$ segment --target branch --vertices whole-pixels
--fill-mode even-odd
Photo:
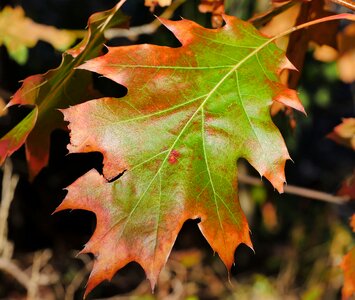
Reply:
[[[25,287],[27,291],[29,287],[30,277],[22,270],[12,261],[0,257],[0,270],[4,271],[10,275],[15,279],[24,287]]]
[[[0,256],[9,258],[10,259],[12,255],[12,244],[8,241],[7,234],[7,224],[9,212],[10,207],[13,200],[14,193],[19,179],[18,175],[13,175],[12,170],[12,164],[8,159],[5,163],[3,171],[2,190],[0,208]]]
[[[46,264],[51,254],[48,250],[45,250],[41,253],[35,254],[34,259],[34,263],[32,267],[32,273],[30,277],[26,271],[21,269],[14,261],[6,258],[0,257],[0,269],[10,275],[22,286],[27,290],[28,295],[28,299],[35,299],[35,295],[37,291],[39,286],[47,286],[58,282],[59,278],[56,274],[45,274],[42,272],[40,272],[41,268]]]
[[[335,204],[343,204],[347,203],[350,199],[350,197],[344,196],[338,196],[332,195],[327,193],[314,190],[295,186],[291,185],[285,185],[284,190],[285,193],[292,194],[307,198],[316,200],[323,201]],[[253,177],[246,174],[239,174],[238,179],[241,183],[258,186],[263,186],[263,183],[260,178]]]
[[[264,25],[276,16],[280,14],[296,4],[298,2],[294,1],[290,1],[283,5],[275,8],[273,8],[265,12],[254,16],[247,21],[250,22],[256,27],[260,27]]]
[[[155,32],[162,24],[157,17],[153,22],[141,26],[133,27],[129,29],[116,28],[112,28],[105,31],[105,38],[109,40],[110,39],[122,37],[128,38],[132,41],[136,41],[140,35],[145,34],[151,34]],[[177,0],[171,4],[158,18],[163,18],[168,19],[172,17],[176,9],[183,4],[187,0]]]
[[[76,272],[76,274],[69,285],[66,287],[65,300],[72,300],[76,298],[74,297],[76,292],[82,284],[83,282],[90,272],[91,271],[89,266],[87,265],[85,265],[82,269]]]
[[[40,273],[42,265],[42,256],[40,253],[36,252],[34,255],[33,261],[31,269],[31,274],[27,289],[27,299],[30,300],[34,300],[36,299],[39,287],[39,281]]]
[[[92,268],[92,261],[88,259],[90,257],[86,256],[80,256],[80,257],[84,264],[83,268],[76,273],[76,274],[69,285],[65,288],[65,296],[64,300],[74,300],[75,298],[75,294],[76,292],[82,284],[87,275],[89,274]],[[75,254],[76,258],[77,254]]]
[[[355,2],[352,0],[329,0],[332,2],[339,5],[343,6],[352,10],[355,11]]]
[[[13,244],[8,239],[7,234],[8,228],[7,223],[9,214],[9,210],[12,202],[14,194],[19,178],[18,176],[12,173],[12,165],[10,160],[6,160],[3,171],[2,188],[0,207],[0,270],[5,272],[11,276],[27,290],[27,300],[36,299],[36,296],[39,286],[51,284],[58,281],[58,276],[52,276],[41,273],[41,268],[47,263],[51,256],[51,254],[48,250],[44,250],[43,252],[35,254],[33,263],[31,276],[28,275],[26,271],[17,266],[14,260],[12,260],[13,248]]]

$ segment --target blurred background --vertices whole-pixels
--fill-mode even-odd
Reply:
[[[327,299],[340,299],[343,275],[339,266],[344,255],[355,242],[348,222],[355,209],[353,202],[344,200],[344,195],[327,199],[310,199],[314,190],[335,196],[354,169],[354,150],[325,137],[345,118],[355,117],[355,86],[352,77],[342,77],[337,54],[329,57],[312,44],[307,43],[302,58],[295,57],[304,63],[300,75],[285,75],[283,80],[298,91],[308,116],[278,108],[274,108],[274,118],[284,137],[293,161],[286,164],[287,185],[306,188],[294,194],[288,193],[278,194],[266,180],[261,184],[257,173],[242,159],[238,165],[245,178],[240,183],[239,194],[241,203],[249,221],[255,253],[245,246],[238,247],[235,254],[236,263],[228,281],[228,272],[218,257],[213,252],[197,228],[197,221],[188,221],[180,233],[168,262],[161,274],[156,292],[152,294],[142,269],[136,264],[130,263],[114,277],[111,283],[106,282],[98,286],[87,299],[302,299],[306,300]],[[23,147],[13,155],[2,172],[2,202],[13,193],[13,200],[8,210],[1,205],[0,222],[8,227],[0,241],[10,249],[11,260],[0,259],[0,299],[81,299],[92,264],[92,257],[85,255],[76,256],[90,237],[95,227],[95,216],[87,211],[67,211],[52,215],[65,196],[64,188],[91,168],[102,169],[102,154],[96,153],[67,155],[68,133],[59,130],[52,133],[49,165],[30,184]],[[21,6],[28,17],[36,22],[66,29],[79,30],[85,29],[88,17],[93,13],[111,8],[117,2],[113,0],[87,0],[83,1],[55,0],[10,1],[0,0],[0,10],[7,6]],[[21,85],[20,81],[30,75],[43,73],[60,65],[62,53],[46,42],[41,41],[28,50],[28,60],[20,63],[11,57],[4,46],[0,46],[0,96],[6,102]],[[138,35],[135,40],[119,36],[107,42],[108,46],[147,43],[177,47],[178,43],[170,32],[160,26],[154,34]],[[246,20],[271,8],[270,1],[230,0],[225,3],[226,12]],[[143,1],[127,1],[123,10],[131,19],[131,27],[137,27],[151,22],[168,8],[155,7],[154,15]],[[206,27],[212,28],[211,13],[201,13],[198,8],[201,1],[187,0],[174,9],[172,19],[186,18],[191,19]],[[11,107],[0,117],[0,131],[1,137],[30,111],[25,107]],[[125,90],[106,79],[96,77],[94,81],[97,89],[109,96],[122,96]],[[341,33],[349,23],[343,21],[336,24],[336,30]],[[337,13],[349,11],[341,6],[331,6]],[[280,41],[280,47],[292,42],[299,46],[291,37],[290,41]],[[301,2],[291,7],[299,7],[297,13],[302,12]],[[288,21],[290,17],[281,17],[279,22]],[[269,25],[268,32],[278,26]],[[328,31],[327,35],[339,34]]]

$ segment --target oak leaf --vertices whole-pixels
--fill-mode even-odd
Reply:
[[[20,64],[26,63],[28,56],[28,48],[34,47],[40,39],[41,40],[50,43],[56,50],[64,51],[72,45],[78,37],[78,32],[67,30],[60,30],[52,26],[45,25],[36,23],[25,16],[25,13],[21,7],[17,7],[13,8],[7,5],[0,13],[0,46],[5,45],[11,57]]]
[[[355,247],[354,247],[344,256],[340,266],[342,269],[344,273],[344,284],[342,290],[342,299],[344,300],[348,299],[352,296],[355,295]],[[350,225],[352,229],[353,232],[355,232],[355,214],[353,214],[350,220]]]
[[[355,212],[350,219],[350,227],[351,227],[353,232],[355,232]]]
[[[154,11],[155,7],[158,5],[162,7],[171,5],[172,0],[145,0],[145,6],[150,7],[150,10],[153,11]]]
[[[341,196],[346,196],[350,198],[351,199],[355,199],[355,169],[351,175],[350,175],[342,182],[341,187],[338,191],[337,194]]]
[[[338,20],[328,23],[321,23],[302,30],[293,32],[290,36],[284,36],[276,41],[278,46],[283,49],[287,49],[287,56],[296,68],[293,70],[285,70],[281,75],[283,83],[287,83],[290,88],[296,88],[302,71],[306,53],[311,44],[318,50],[326,48],[333,49],[336,45],[336,34],[338,30]],[[273,36],[293,26],[298,25],[317,19],[324,17],[335,16],[327,8],[324,0],[301,1],[292,1],[286,4],[282,4],[286,1],[273,1],[274,11],[279,10],[275,7],[281,8],[285,7],[287,9],[274,16],[265,26],[260,29],[264,34]],[[291,128],[295,129],[296,123],[292,109],[288,108],[281,104],[275,103],[272,108],[272,116],[283,110],[289,118]]]
[[[355,24],[351,23],[341,30],[343,31],[338,32],[336,37],[337,43],[337,48],[326,45],[315,47],[314,57],[319,60],[325,62],[329,62],[336,61],[338,70],[339,76],[341,80],[347,83],[351,83],[355,81]]]
[[[97,99],[62,110],[71,130],[71,142],[68,148],[71,153],[80,152],[101,151],[104,157],[103,177],[95,170],[91,170],[68,187],[68,194],[56,211],[68,209],[82,209],[94,212],[98,223],[92,237],[83,250],[95,254],[95,263],[87,285],[86,294],[105,279],[111,279],[115,272],[131,261],[136,261],[143,267],[153,288],[161,270],[165,264],[178,233],[186,220],[200,218],[199,229],[229,269],[234,262],[234,251],[241,242],[252,248],[247,221],[238,201],[237,190],[237,160],[242,157],[246,159],[282,193],[285,179],[284,167],[289,155],[281,135],[271,119],[269,109],[274,100],[304,111],[295,92],[280,83],[277,73],[290,65],[283,52],[268,38],[262,35],[250,24],[229,16],[224,16],[226,25],[218,29],[206,29],[189,20],[174,21],[160,20],[178,39],[183,46],[174,48],[146,44],[121,47],[109,47],[106,55],[87,62],[79,68],[96,72],[128,88],[128,94],[121,99],[107,98]]]
[[[341,267],[344,273],[344,284],[342,290],[342,299],[345,300],[350,298],[350,297],[355,295],[355,247],[353,247],[344,257],[341,264]]]
[[[355,150],[355,118],[343,118],[342,123],[336,126],[331,133],[328,134],[327,137],[336,142],[342,145],[349,147],[354,150]]]
[[[337,61],[337,65],[340,77],[344,82],[351,83],[355,81],[355,24],[353,23],[345,27],[343,31],[338,34],[337,38],[339,50],[339,57]]]
[[[224,0],[200,0],[200,3],[198,7],[200,12],[205,13],[211,13],[212,15],[211,19],[212,25],[213,28],[217,28],[221,27],[223,23],[223,19],[222,14],[226,13],[225,12]]]
[[[333,131],[328,134],[327,137],[328,138],[339,144],[350,148],[355,151],[355,118],[343,118],[342,123],[334,127]],[[337,194],[341,196],[346,196],[351,199],[355,199],[355,169],[352,174],[347,177],[342,183],[340,188]]]
[[[51,70],[44,74],[36,75],[31,76],[25,79],[21,87],[14,95],[8,106],[15,105],[29,105],[34,106],[33,111],[15,127],[3,137],[0,140],[0,165],[10,155],[25,143],[26,147],[26,155],[29,169],[30,179],[33,179],[43,167],[47,165],[49,157],[50,135],[52,131],[58,128],[63,129],[67,129],[62,116],[57,108],[63,108],[89,100],[99,94],[93,90],[92,83],[92,78],[91,74],[82,70],[76,70],[75,68],[82,64],[85,60],[95,57],[99,55],[105,41],[104,34],[104,29],[114,26],[126,26],[128,19],[118,9],[118,5],[112,9],[107,11],[94,14],[90,17],[88,24],[88,30],[82,41],[76,46],[63,54],[62,63],[57,69]]]
[[[355,295],[355,247],[354,247],[344,256],[340,266],[342,268],[344,275],[344,282],[342,290],[342,299],[345,300],[349,299],[351,296]],[[353,232],[355,232],[355,215],[354,213],[350,219],[350,228],[351,226]]]
[[[287,56],[297,69],[299,71],[289,71],[288,86],[292,88],[296,88],[301,76],[307,50],[312,43],[315,47],[327,45],[333,48],[337,48],[336,35],[339,28],[339,20],[334,19],[332,22],[324,22],[299,31],[293,32],[290,36],[287,52]],[[335,14],[330,11],[326,0],[314,0],[310,1],[302,1],[300,12],[296,21],[296,25],[302,24],[314,20],[322,18],[336,16]]]

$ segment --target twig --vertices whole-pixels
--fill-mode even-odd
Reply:
[[[84,263],[84,267],[80,270],[77,273],[69,285],[66,287],[65,292],[65,296],[64,300],[74,300],[75,292],[77,291],[87,275],[90,273],[92,266],[92,261],[88,260],[88,256],[82,256],[80,257]]]
[[[89,268],[85,265],[82,269],[78,271],[73,279],[66,289],[65,296],[64,300],[74,300],[74,296],[76,291],[78,290],[80,286],[83,282],[85,278],[88,274],[90,272]]]
[[[34,300],[38,299],[37,295],[40,286],[46,286],[54,283],[59,280],[57,276],[50,276],[41,272],[42,268],[47,265],[52,256],[52,252],[48,249],[35,253],[33,259],[33,263],[31,267],[31,276],[29,279],[27,290],[27,300]]]
[[[5,257],[9,259],[12,257],[12,244],[8,241],[7,236],[7,224],[10,206],[13,199],[14,194],[19,178],[17,175],[12,175],[12,165],[10,161],[11,160],[7,160],[4,166],[2,185],[2,190],[0,208],[0,257]]]
[[[36,252],[34,255],[33,262],[31,269],[31,275],[30,279],[28,283],[27,294],[27,299],[30,300],[35,300],[37,296],[39,286],[40,268],[41,270],[42,260],[42,256],[40,253]]]
[[[332,195],[327,193],[314,190],[295,186],[291,185],[285,185],[284,190],[285,193],[292,194],[312,199],[337,204],[344,204],[348,202],[351,198],[344,196],[338,196]],[[263,186],[263,183],[260,178],[253,177],[246,174],[238,174],[238,180],[242,183],[259,186]]]
[[[31,300],[38,299],[37,297],[38,287],[48,285],[58,281],[58,276],[51,276],[40,272],[43,266],[47,264],[52,255],[49,250],[45,250],[40,253],[35,253],[33,263],[31,270],[31,276],[28,275],[26,271],[17,266],[14,260],[12,260],[13,248],[12,242],[8,241],[7,232],[8,231],[7,224],[10,206],[13,200],[14,192],[19,179],[20,178],[12,173],[12,166],[10,160],[6,160],[4,167],[2,185],[1,201],[0,206],[0,269],[10,275],[27,290],[27,299]]]
[[[329,0],[332,2],[336,4],[338,4],[345,7],[350,9],[354,11],[355,11],[355,2],[352,0]]]
[[[28,296],[31,294],[33,295],[34,288],[33,287],[35,282],[35,287],[37,292],[38,286],[47,286],[57,282],[59,277],[56,275],[51,276],[51,275],[40,273],[39,271],[48,261],[45,255],[48,254],[48,250],[44,250],[41,254],[35,255],[34,262],[33,267],[32,265],[32,278],[23,270],[19,267],[17,265],[14,260],[8,260],[10,259],[0,257],[0,270],[4,271],[10,275],[27,290]],[[28,297],[28,299],[37,299],[34,297]],[[39,275],[34,278],[33,277],[35,273]]]
[[[293,6],[298,2],[296,1],[291,1],[279,7],[278,7],[270,9],[271,10],[267,11],[264,13],[254,16],[247,21],[250,22],[256,27],[260,27],[264,25],[276,16],[280,14],[286,10]]]
[[[154,22],[140,26],[130,28],[129,30],[120,28],[112,28],[105,31],[105,35],[106,39],[110,39],[122,37],[128,38],[132,41],[136,41],[140,35],[145,34],[152,34],[162,25],[158,18],[153,21]],[[175,10],[187,0],[176,0],[158,17],[168,19],[172,17]]]
[[[16,265],[13,261],[6,259],[0,257],[0,270],[4,271],[10,275],[20,283],[27,290],[29,286],[29,283],[30,279],[28,275]]]

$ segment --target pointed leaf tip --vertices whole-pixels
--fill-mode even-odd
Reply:
[[[289,69],[287,70],[291,70],[298,71],[298,70],[286,56],[285,56],[280,65],[280,66],[278,70],[278,74],[280,74],[282,70]]]
[[[275,101],[279,102],[285,105],[293,108],[301,112],[306,115],[308,115],[307,114],[300,100],[296,91],[292,89],[288,89],[286,88],[274,98],[274,102]]]
[[[170,31],[171,31],[181,44],[186,46],[192,42],[193,42],[195,36],[195,32],[198,30],[205,30],[203,27],[196,23],[190,20],[186,19],[182,19],[178,21],[174,21],[167,19],[163,18],[159,18],[159,19],[164,26]]]

